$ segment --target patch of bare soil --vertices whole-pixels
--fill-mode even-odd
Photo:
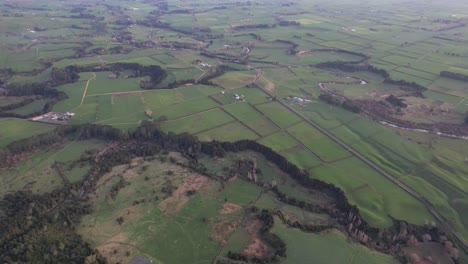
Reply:
[[[375,119],[385,121],[401,127],[412,129],[422,129],[430,131],[434,133],[438,132],[458,136],[468,136],[468,126],[461,124],[446,123],[434,121],[434,123],[419,123],[407,120],[402,118],[402,115],[406,115],[404,111],[410,111],[408,110],[401,110],[384,101],[364,100],[352,100],[353,104],[359,107],[363,113]],[[426,113],[420,109],[415,112],[423,112],[422,116],[427,117],[427,113]],[[434,113],[434,110],[429,110],[429,113]],[[410,106],[406,108],[412,108]],[[432,118],[435,118],[434,114]],[[438,119],[441,119],[439,115]]]
[[[96,156],[95,159],[96,162],[98,162],[100,157],[109,151],[110,151],[117,148],[118,147],[118,143],[114,142],[115,143],[112,143],[103,148]]]
[[[131,169],[129,169],[125,171],[123,175],[124,178],[127,179],[133,178],[138,176],[139,174],[133,170]]]
[[[431,117],[439,119],[451,120],[455,120],[459,117],[457,112],[452,108],[450,108],[442,104],[434,104],[430,105],[424,104],[410,104],[403,110],[404,114],[402,115],[403,119],[409,119],[413,117],[426,119]]]
[[[245,225],[245,229],[249,235],[250,237],[250,243],[243,251],[244,254],[248,256],[254,256],[260,258],[267,257],[270,253],[271,255],[271,250],[260,238],[259,231],[261,228],[263,224],[260,220],[256,219],[246,221]]]
[[[452,264],[454,263],[450,256],[453,252],[454,247],[449,247],[436,242],[420,242],[414,245],[404,248],[403,251],[409,263],[414,264],[430,264],[434,263],[447,264]]]
[[[375,100],[383,100],[392,95],[396,97],[401,97],[414,96],[414,92],[401,90],[397,90],[389,92],[387,91],[380,91],[376,90],[368,93],[368,96]]]
[[[134,158],[131,160],[130,167],[136,167],[140,165],[144,162],[144,159],[141,157],[137,157],[135,158]]]
[[[240,209],[241,207],[235,204],[231,203],[224,203],[222,208],[219,212],[222,214],[229,214],[234,212]]]
[[[215,241],[216,241],[220,242],[222,246],[223,246],[227,244],[227,239],[226,241],[227,236],[235,230],[239,223],[237,221],[231,222],[227,220],[223,220],[217,223],[214,225],[213,230],[214,233],[211,238]]]
[[[202,189],[207,187],[211,184],[210,179],[206,177],[201,175],[194,175],[186,179],[171,196],[160,202],[158,207],[168,216],[172,216],[180,210],[180,208],[190,199],[187,195],[187,191],[194,191]]]
[[[336,52],[336,51],[329,49],[318,49],[316,50],[302,50],[296,53],[297,56],[301,56],[308,55],[316,53],[332,53]]]
[[[124,263],[130,263],[132,256],[132,251],[134,251],[134,246],[128,242],[128,235],[124,233],[119,233],[121,234],[116,235],[97,247],[96,249],[102,256],[106,258],[107,263],[111,264]],[[131,253],[127,257],[127,252]]]
[[[255,237],[256,238],[253,238],[251,243],[248,247],[243,250],[244,254],[248,255],[249,256],[254,256],[260,258],[262,258],[270,254],[271,251],[269,247],[266,245],[259,239]]]
[[[58,147],[61,144],[57,143],[50,146],[47,146],[43,148],[39,148],[31,151],[26,151],[16,155],[11,155],[6,157],[4,163],[3,167],[0,167],[0,171],[2,171],[15,166],[16,164],[25,160],[34,154],[38,152],[46,150],[47,151],[51,150]]]
[[[269,91],[270,92],[274,93],[275,91],[275,85],[274,83],[270,81],[265,79],[267,82],[266,87],[265,85],[265,89]]]

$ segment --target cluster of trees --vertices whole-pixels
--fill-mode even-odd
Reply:
[[[356,210],[355,206],[350,205],[343,191],[332,184],[327,183],[310,177],[308,173],[290,162],[283,156],[279,154],[270,148],[252,140],[241,140],[236,142],[220,142],[216,141],[208,142],[203,142],[201,146],[201,152],[209,155],[222,157],[227,152],[233,152],[246,151],[248,150],[260,153],[269,161],[275,164],[283,171],[287,173],[295,180],[304,187],[312,189],[316,189],[328,194],[335,199],[337,205],[340,210],[347,212],[351,210]]]
[[[294,221],[294,222],[286,218],[282,212],[280,211],[273,212],[283,223],[284,224],[292,228],[296,228],[301,230],[302,231],[310,233],[317,233],[332,228],[332,226],[328,225],[309,225],[301,223],[297,222],[299,221]]]
[[[385,100],[391,104],[398,107],[405,108],[407,107],[407,104],[404,103],[404,100],[393,95],[389,95]]]
[[[440,76],[453,79],[459,80],[467,82],[468,80],[468,75],[447,71],[442,71],[441,73],[440,71]]]
[[[80,202],[77,196],[78,186],[75,185],[41,195],[21,191],[11,194],[6,194],[0,203],[0,257],[3,263],[16,263],[20,262],[27,263],[85,263],[87,257],[93,257],[96,263],[105,263],[104,259],[94,252],[90,246],[73,230],[78,223],[81,216],[89,212],[89,207]]]
[[[414,92],[414,95],[422,97],[423,95],[422,93],[428,89],[414,82],[408,82],[404,80],[395,80],[391,79],[389,74],[386,70],[377,68],[371,65],[360,63],[362,62],[349,62],[335,61],[333,62],[326,62],[318,64],[317,67],[326,68],[332,68],[341,70],[347,72],[368,71],[380,75],[384,78],[384,83],[386,83],[400,86],[402,90]]]
[[[389,78],[384,79],[384,83],[391,84],[399,86],[401,90],[408,91],[412,92],[414,96],[424,97],[423,92],[427,90],[428,89],[414,82],[410,82],[403,80],[393,80]]]
[[[279,25],[282,26],[299,26],[300,24],[300,22],[294,21],[281,20],[280,22],[279,20]]]
[[[247,24],[245,25],[241,25],[233,27],[234,30],[242,30],[249,29],[266,28],[272,28],[276,27],[276,24]]]
[[[363,64],[359,62],[349,62],[337,61],[334,61],[330,62],[326,62],[317,64],[317,67],[322,68],[330,68],[337,69],[342,71],[349,72],[368,71],[382,76],[386,79],[390,77],[390,76],[386,70],[377,68],[371,65],[365,64]],[[366,55],[361,54],[364,56]]]
[[[262,209],[259,213],[257,208],[252,206],[251,211],[257,215],[255,217],[261,221],[262,225],[259,231],[259,234],[263,242],[265,242],[270,248],[272,252],[267,256],[262,257],[250,256],[240,253],[236,253],[229,251],[227,255],[229,259],[237,261],[241,261],[249,263],[255,263],[262,264],[271,263],[276,261],[281,258],[286,258],[286,244],[276,235],[270,232],[274,224],[274,219],[272,214],[268,210]]]
[[[337,97],[327,93],[324,93],[320,95],[319,98],[320,99],[328,103],[333,105],[340,106],[352,112],[356,113],[360,113],[361,111],[361,109],[350,101],[346,99],[342,100],[341,99]]]
[[[141,88],[146,89],[156,89],[156,85],[160,83],[167,77],[167,73],[158,65],[143,65],[136,63],[115,63],[112,64],[101,66],[97,68],[94,66],[84,66],[78,67],[74,66],[77,72],[106,71],[113,71],[118,77],[120,74],[120,72],[127,71],[133,72],[133,75],[126,76],[129,78],[134,78],[146,76],[150,76],[148,81],[144,81],[140,83]]]
[[[290,55],[295,55],[296,53],[296,49],[298,46],[297,44],[291,41],[285,40],[275,40],[275,42],[289,45],[290,46],[287,51],[287,54]]]
[[[225,65],[220,65],[222,66],[218,66],[211,70],[210,70],[208,74],[205,74],[203,78],[197,81],[199,83],[207,85],[213,85],[213,84],[210,80],[220,76],[224,74],[227,70],[233,70],[233,69]]]

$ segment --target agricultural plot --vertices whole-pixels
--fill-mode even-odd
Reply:
[[[292,247],[288,247],[288,258],[280,263],[286,264],[310,262],[323,264],[330,263],[399,263],[391,257],[379,253],[373,252],[357,244],[349,243],[344,235],[337,230],[333,230],[318,234],[309,234],[288,228],[280,224],[274,226],[273,232],[286,241]]]
[[[224,88],[224,89],[231,90],[233,89],[242,87],[252,83],[255,77],[255,72],[228,72],[212,80],[213,83]]]
[[[33,122],[26,120],[11,118],[2,118],[0,121],[0,146],[2,147],[6,146],[11,143],[23,139],[28,138],[35,135],[49,132],[55,128],[56,126],[42,123]]]
[[[311,169],[311,175],[325,181],[335,184],[344,190],[351,203],[358,205],[365,219],[374,226],[390,226],[392,222],[388,215],[400,219],[416,224],[423,224],[434,220],[427,210],[419,205],[419,201],[402,190],[394,187],[393,183],[380,176],[373,170],[356,158],[350,158],[341,161]]]
[[[163,130],[176,132],[177,133],[181,133],[186,132],[194,134],[200,133],[200,132],[232,122],[235,120],[234,118],[220,109],[215,109],[205,113],[191,116],[173,121],[164,122],[161,126]]]
[[[192,85],[183,87],[176,88],[178,92],[183,95],[184,100],[189,100],[207,96],[219,93],[220,92],[220,88],[218,87],[202,85]]]
[[[467,82],[439,76],[442,70],[468,75],[465,17],[466,3],[426,3],[423,14],[418,3],[374,3],[365,10],[359,9],[352,1],[315,3],[302,2],[288,3],[266,1],[226,3],[210,3],[205,1],[154,3],[138,1],[103,4],[91,1],[82,6],[70,6],[67,2],[21,1],[14,4],[0,2],[0,107],[2,116],[19,116],[43,111],[47,102],[53,104],[52,111],[76,113],[68,123],[109,125],[124,130],[133,130],[145,120],[156,123],[164,132],[192,133],[202,141],[223,141],[254,140],[272,149],[314,177],[339,187],[373,227],[389,228],[396,218],[421,226],[428,224],[459,233],[468,239],[467,148],[465,118],[468,111]],[[248,205],[283,211],[287,217],[305,222],[327,222],[327,216],[310,214],[278,202],[273,195],[243,180],[220,185],[218,181],[203,179],[205,185],[191,195],[176,192],[193,178],[201,176],[161,159],[114,168],[99,184],[94,199],[94,211],[83,219],[78,229],[87,240],[113,262],[128,262],[136,255],[149,257],[159,263],[213,263],[213,256],[243,251],[251,241],[248,219],[242,223]],[[63,170],[69,183],[79,183],[91,167],[91,162],[80,162],[104,146],[100,141],[65,141],[50,148],[33,150],[25,160],[20,155],[16,168],[0,170],[0,195],[23,189],[42,195],[64,186]],[[286,227],[277,218],[272,231],[287,243],[287,256],[278,263],[394,263],[395,259],[349,242],[339,230],[313,234]],[[259,177],[294,198],[312,203],[319,199],[256,154],[242,152],[219,159],[203,158],[203,162],[222,174],[227,163],[244,157],[258,160]],[[448,221],[438,224],[423,204],[305,121],[307,117],[425,198]],[[160,66],[168,75],[153,91],[140,88],[140,82],[150,77],[127,78],[127,72],[118,77],[100,68],[113,63],[128,63]],[[0,146],[53,130],[55,126],[4,117],[0,122]],[[77,81],[72,65],[94,67],[96,72],[80,73]],[[319,96],[326,93],[338,97],[341,102],[328,104]],[[408,247],[407,251],[422,254],[431,247],[425,244],[418,248]],[[228,202],[237,205],[231,214],[219,213]],[[115,195],[112,190],[121,180],[128,183]],[[349,111],[344,99],[360,109]],[[382,125],[381,121],[397,124],[401,129]],[[388,84],[388,78],[408,83]],[[459,264],[468,258],[461,250]],[[283,105],[293,106],[300,116]],[[445,138],[441,132],[460,138]],[[24,99],[35,99],[23,106]],[[20,104],[14,110],[7,106]]]
[[[259,110],[269,118],[276,124],[282,128],[285,128],[301,121],[301,118],[290,111],[277,102],[272,102],[268,103],[256,106]]]
[[[165,116],[169,119],[175,119],[190,115],[197,114],[217,107],[219,105],[215,101],[208,97],[203,97],[195,99],[184,101],[180,103],[176,104],[172,104],[168,106],[155,107],[153,110],[154,114],[158,117]]]
[[[293,136],[310,149],[315,153],[322,158],[327,161],[331,161],[343,158],[350,156],[351,155],[347,151],[316,129],[305,122],[302,122],[298,124],[290,127],[289,126],[288,130]]]
[[[312,153],[311,152],[310,150],[303,146],[298,145],[294,147],[283,150],[279,152],[283,155],[294,164],[299,167],[307,169],[314,167],[321,164],[322,161]]]
[[[260,143],[271,148],[276,151],[279,151],[297,146],[298,144],[297,140],[296,140],[288,134],[280,131],[259,140]]]
[[[202,132],[196,135],[200,140],[205,141],[210,141],[214,140],[223,141],[228,141],[232,142],[243,139],[249,139],[254,140],[260,137],[256,133],[241,123],[237,121],[232,123],[231,123]]]
[[[89,96],[105,94],[128,92],[141,90],[138,82],[144,78],[113,79],[111,76],[112,72],[96,72],[96,77],[89,85],[86,95]]]
[[[59,170],[63,172],[67,181],[74,183],[83,179],[90,167],[89,162],[76,162],[85,151],[91,151],[96,150],[104,146],[102,142],[95,140],[72,142],[62,142],[56,146],[33,154],[27,159],[18,163],[15,167],[1,172],[1,185],[0,194],[2,197],[7,193],[22,190],[29,190],[35,193],[42,193],[49,192],[66,184]],[[57,164],[61,168],[57,169]]]
[[[279,128],[274,124],[267,118],[265,117],[258,111],[248,104],[240,102],[242,103],[237,103],[233,104],[223,107],[224,110],[235,118],[239,121],[247,126],[253,130],[261,136],[267,135],[273,133]]]
[[[9,111],[9,112],[21,115],[28,115],[34,113],[39,112],[43,109],[45,105],[48,101],[47,99],[41,99],[39,100],[35,100],[35,101],[31,103],[16,109]]]

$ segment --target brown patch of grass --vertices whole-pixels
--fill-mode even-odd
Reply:
[[[124,178],[127,179],[133,178],[138,176],[139,174],[132,170],[133,169],[129,169],[125,171],[123,175]]]
[[[262,258],[271,254],[271,250],[260,238],[259,231],[264,223],[258,219],[250,219],[245,222],[245,229],[250,237],[250,243],[243,251],[244,255],[251,256]]]
[[[264,77],[262,77],[267,83],[266,82],[265,89],[268,91],[272,93],[276,92],[275,91],[275,84],[269,80]]]
[[[111,238],[101,245],[96,248],[102,256],[106,258],[107,263],[111,264],[116,263],[130,263],[131,259],[135,254],[135,246],[129,243],[128,242],[128,235],[124,233],[119,233],[119,234]]]
[[[130,165],[131,168],[136,167],[140,165],[144,162],[144,159],[141,157],[136,157],[132,159]]]
[[[261,241],[261,240],[256,237],[255,236],[252,240],[251,244],[246,248],[243,250],[244,254],[248,255],[249,256],[256,256],[254,257],[262,258],[270,254],[271,252],[270,248]]]
[[[239,223],[239,222],[236,221],[230,222],[226,220],[222,220],[214,225],[213,229],[214,233],[211,238],[216,241],[220,242],[222,246],[226,245],[227,243],[227,239],[226,241],[227,236],[235,230]]]
[[[442,244],[435,242],[426,242],[422,243],[418,243],[412,246],[404,248],[403,251],[407,258],[409,263],[416,264],[436,263],[445,264],[452,264],[454,263],[448,254],[445,248]]]
[[[192,175],[181,184],[176,191],[174,191],[172,195],[161,202],[158,207],[168,216],[172,216],[179,211],[182,207],[190,198],[185,194],[190,190],[197,190],[208,187],[211,183],[208,177],[197,175]]]
[[[222,208],[219,212],[222,214],[229,214],[236,211],[240,209],[241,207],[235,204],[231,203],[224,203]]]

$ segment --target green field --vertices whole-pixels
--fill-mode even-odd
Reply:
[[[275,225],[273,232],[292,246],[288,250],[288,258],[280,263],[302,263],[309,262],[326,264],[327,263],[399,263],[395,259],[377,252],[371,251],[359,244],[349,243],[341,232],[334,230],[318,234],[311,234],[303,233],[297,230],[287,228],[281,225]]]
[[[104,142],[95,140],[71,142],[63,142],[55,147],[31,154],[27,159],[17,164],[14,168],[10,168],[1,172],[1,194],[2,198],[7,193],[23,189],[32,191],[34,193],[40,193],[49,192],[64,185],[64,183],[59,173],[54,164],[57,162],[64,172],[68,181],[72,183],[80,182],[84,178],[90,167],[89,162],[85,162],[76,164],[76,162],[85,151],[98,149],[104,146]]]
[[[11,118],[1,118],[0,122],[2,125],[0,129],[0,146],[3,147],[13,142],[33,136],[39,134],[47,133],[49,131],[54,130],[55,126],[37,122],[33,122],[26,120]]]
[[[149,130],[139,131],[137,126],[151,124],[170,135],[188,133],[204,142],[253,140],[272,149],[311,177],[339,187],[372,227],[393,230],[395,221],[402,220],[420,227],[434,226],[447,233],[457,232],[468,241],[468,120],[468,82],[459,77],[468,75],[467,18],[468,4],[457,0],[424,2],[396,1],[371,1],[364,6],[356,1],[289,2],[264,0],[216,3],[204,0],[186,1],[124,1],[73,3],[69,1],[22,0],[0,2],[0,147],[63,127],[65,132],[80,128],[29,121],[26,117],[47,112],[72,112],[68,125],[111,125],[130,143],[135,130],[149,137]],[[132,256],[146,256],[159,263],[213,263],[227,256],[228,251],[242,253],[252,245],[255,223],[247,209],[252,205],[284,213],[286,218],[316,225],[335,222],[329,215],[309,212],[292,205],[295,200],[323,204],[327,199],[301,185],[258,154],[248,151],[226,153],[224,157],[208,157],[195,152],[203,144],[198,142],[182,155],[164,148],[175,147],[175,142],[167,141],[160,151],[135,165],[127,164],[116,166],[98,182],[86,196],[93,209],[74,226],[93,250],[97,249],[112,263],[130,263]],[[75,132],[50,145],[35,138],[27,147],[10,147],[0,167],[0,196],[23,190],[39,195],[46,195],[82,182],[112,142],[79,139]],[[348,226],[335,226],[324,232],[308,233],[289,227],[276,216],[273,231],[287,244],[287,257],[271,263],[397,263],[396,259],[355,243],[346,234]],[[252,159],[259,170],[250,172],[260,179],[257,186],[240,177],[232,182],[227,178],[209,178],[194,194],[176,193],[189,179],[202,177],[203,168],[195,172],[169,161],[170,157],[191,166],[201,163],[218,176],[232,173],[243,159]],[[440,223],[424,204],[373,168],[377,166],[423,197],[444,219]],[[404,237],[387,250],[404,262],[410,256],[402,249],[412,243]],[[72,256],[48,247],[35,255],[56,260],[57,256]],[[273,186],[290,196],[289,205],[280,202],[272,192]],[[409,251],[429,257],[430,245],[422,244],[420,249],[409,246]],[[32,249],[15,244],[9,252],[23,254],[25,260]],[[219,213],[227,202],[240,206],[232,214]],[[468,258],[462,244],[454,241],[460,252],[458,263],[466,263]],[[114,63],[124,63],[130,70],[111,72]],[[368,159],[372,166],[348,151],[349,147]],[[155,69],[146,66],[159,66],[162,71],[140,73],[138,69]],[[5,238],[32,239],[19,233]],[[457,73],[458,77],[441,76],[442,71]],[[175,193],[177,197],[168,205],[163,202]],[[115,194],[115,189],[121,180],[127,183]],[[85,136],[96,132],[94,126]],[[75,256],[83,263],[85,256]],[[6,259],[19,264],[20,259]]]

